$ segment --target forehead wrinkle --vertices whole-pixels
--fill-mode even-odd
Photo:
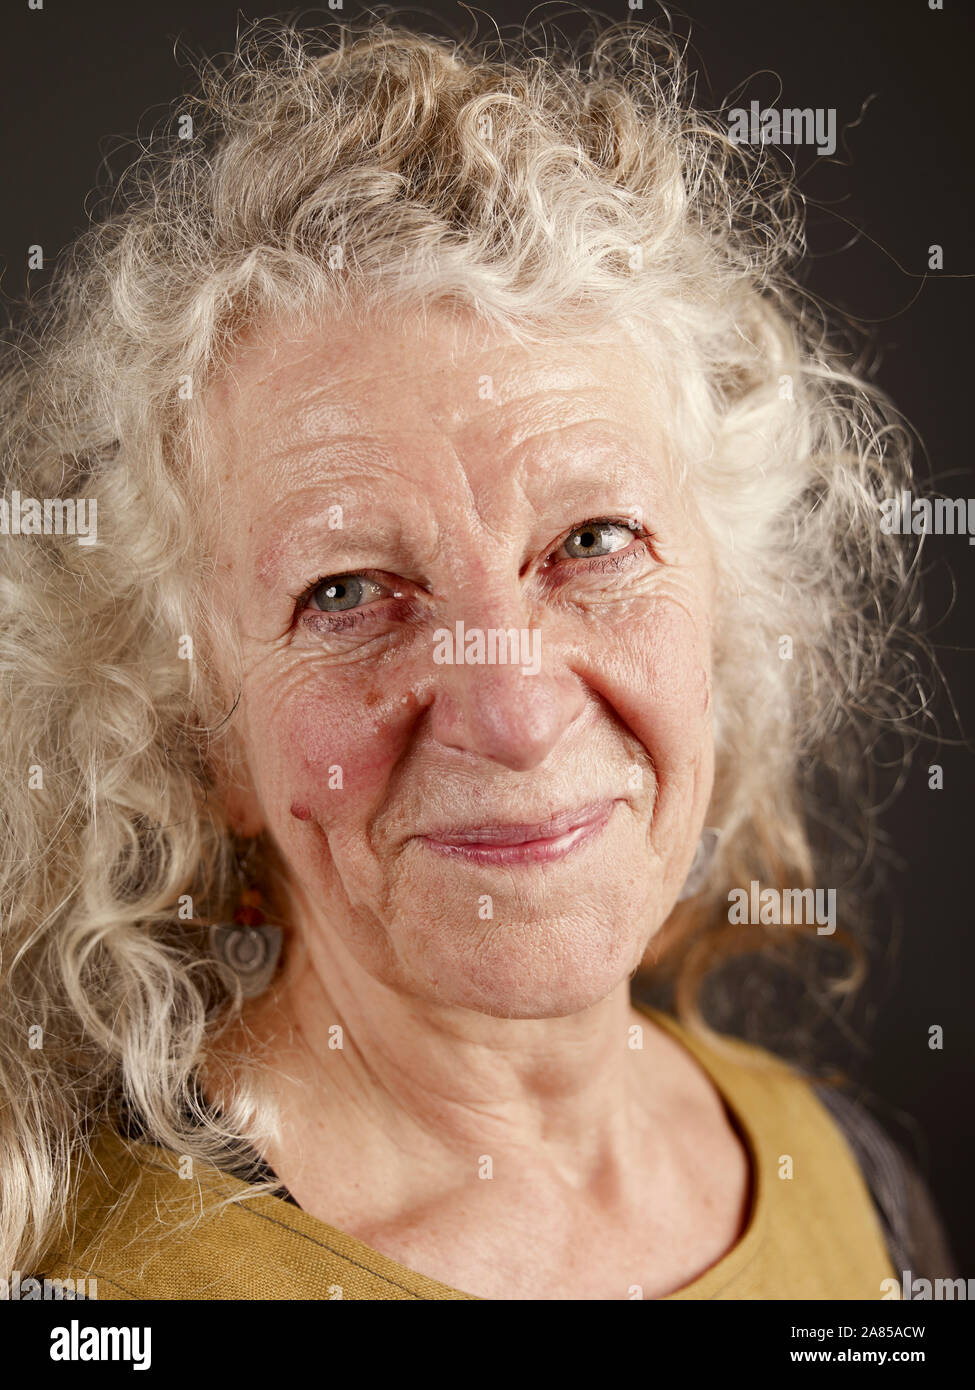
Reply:
[[[343,469],[349,469],[347,477],[369,476],[371,472],[396,471],[394,460],[376,440],[372,440],[358,433],[346,435],[327,435],[300,441],[288,439],[275,446],[255,455],[255,463],[303,462],[307,460],[309,471],[317,465],[316,477],[324,484],[336,476],[329,467],[329,455],[336,455]]]
[[[496,414],[500,415],[494,430],[490,432],[493,444],[501,444],[506,457],[530,443],[534,439],[583,424],[608,424],[619,430],[619,425],[607,411],[614,392],[604,385],[601,390],[584,394],[577,390],[568,388],[558,392],[527,392],[517,397],[502,401],[500,411],[495,407]],[[483,422],[481,418],[470,423],[471,432],[476,431]]]
[[[353,437],[365,431],[361,409],[345,401],[327,399],[323,391],[315,390],[290,399],[279,398],[280,409],[274,412],[278,418],[287,410],[287,420],[294,434],[301,438],[315,436]]]
[[[335,368],[347,370],[336,378],[335,370],[316,370],[312,380],[300,374],[291,389],[260,392],[268,398],[260,414],[263,437],[285,424],[283,446],[304,444],[308,437],[365,435],[363,413],[400,414],[395,423],[373,430],[377,435],[393,429],[399,437],[404,433],[403,396],[394,385],[399,377],[407,377],[406,396],[420,397],[422,412],[441,432],[457,434],[462,442],[469,431],[476,435],[501,412],[494,438],[505,436],[506,447],[516,447],[530,433],[539,416],[553,424],[585,417],[597,398],[607,393],[604,359],[600,357],[601,372],[588,363],[549,361],[521,367],[512,375],[504,370],[504,346],[483,353],[488,360],[470,361],[471,389],[461,405],[443,390],[442,378],[446,365],[426,376],[417,373],[415,355],[402,363],[385,363],[381,378],[354,364],[338,353]],[[322,355],[322,341],[313,339],[298,358],[291,354],[258,377],[246,393],[235,373],[238,401],[247,401],[253,390],[271,381],[283,370],[292,370],[306,363],[317,364]],[[502,358],[496,378],[500,399],[482,398],[476,388],[483,367],[500,354]],[[278,342],[257,349],[278,353]],[[455,377],[459,366],[451,356],[451,370]]]
[[[332,448],[341,449],[346,457],[355,456],[346,448],[350,444],[369,457],[363,458],[363,466],[392,468],[392,459],[407,438],[421,444],[425,433],[440,444],[446,423],[445,411],[427,411],[431,424],[411,426],[408,417],[404,420],[402,402],[395,403],[399,417],[394,419],[392,409],[382,411],[386,418],[366,419],[371,403],[365,400],[361,409],[341,402],[322,400],[316,390],[313,402],[303,407],[282,399],[279,407],[262,416],[261,437],[275,436],[274,443],[263,451],[263,457],[273,460],[317,453],[325,454]]]
[[[553,354],[553,359],[531,361],[517,360],[514,378],[505,370],[504,359],[507,349],[503,346],[483,354],[485,361],[472,364],[471,370],[477,376],[490,374],[503,402],[520,403],[538,396],[577,396],[593,387],[600,389],[606,385],[606,366],[602,355],[596,364],[566,358],[560,361],[557,352]],[[494,356],[502,358],[496,375],[482,371],[486,361]]]
[[[479,470],[470,468],[455,445],[441,440],[442,465],[438,471],[438,491],[448,484],[448,473],[453,473],[463,498],[478,516],[484,510],[478,496],[486,493],[488,501],[508,486],[519,489],[525,496],[534,477],[551,481],[551,456],[579,459],[586,454],[612,454],[616,461],[612,473],[625,472],[628,458],[633,463],[632,440],[622,440],[615,421],[588,413],[574,422],[561,419],[545,428],[522,431],[519,442],[510,445],[494,463],[495,451],[488,451],[490,467],[482,483],[475,477]],[[331,501],[352,502],[376,489],[387,490],[394,484],[408,487],[417,480],[406,454],[400,458],[380,447],[377,442],[352,435],[310,440],[299,448],[289,441],[254,460],[289,466],[279,471],[291,483],[300,462],[303,477],[294,493],[331,489]],[[590,427],[599,434],[595,440],[579,441],[571,436],[580,428]],[[340,455],[340,468],[330,467],[326,460],[330,451]],[[486,441],[471,445],[472,463]],[[282,508],[280,502],[271,509],[271,518]],[[571,477],[565,476],[564,485],[571,486]],[[344,493],[344,499],[333,494]]]
[[[365,430],[363,415],[372,412],[394,418],[389,425],[373,423],[373,434],[395,431],[399,436],[410,426],[401,418],[405,396],[419,397],[424,415],[443,433],[457,433],[462,439],[468,430],[476,432],[498,414],[499,400],[480,396],[477,387],[485,362],[471,362],[469,368],[470,390],[460,406],[444,392],[441,377],[446,370],[459,371],[458,363],[440,366],[427,377],[418,374],[413,355],[402,365],[385,363],[382,378],[356,370],[342,377],[300,383],[288,397],[281,392],[271,404],[274,417],[285,409],[298,437],[324,427],[336,433],[361,435]],[[586,402],[579,397],[596,385],[604,395],[605,383],[598,372],[587,365],[542,363],[527,370],[519,368],[512,379],[502,370],[498,374],[502,384],[499,393],[502,412],[509,414],[516,409],[519,416],[544,408],[547,419],[558,415],[568,401],[571,415],[586,411]],[[409,389],[398,393],[395,382],[405,377]],[[506,433],[510,427],[500,421],[500,432]],[[350,394],[359,397],[355,404],[350,403]]]
[[[622,472],[635,462],[632,440],[624,440],[618,424],[607,416],[596,416],[586,410],[578,419],[560,419],[540,429],[536,426],[521,433],[517,441],[511,444],[503,456],[503,461],[513,460],[513,465],[507,473],[503,466],[497,468],[487,480],[487,487],[502,487],[506,477],[525,494],[528,486],[535,480],[551,485],[559,462],[571,460],[578,466],[566,470],[561,481],[566,488],[572,485],[573,475],[583,470],[579,467],[587,456],[611,454],[616,462],[614,472]],[[591,427],[596,438],[579,438],[579,430]]]

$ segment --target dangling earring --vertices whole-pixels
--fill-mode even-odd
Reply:
[[[706,827],[702,831],[695,855],[677,901],[683,901],[695,895],[705,886],[721,833],[720,829]]]
[[[256,998],[267,989],[276,968],[284,936],[281,928],[266,921],[260,887],[252,880],[251,867],[253,863],[255,842],[251,841],[246,854],[237,861],[239,876],[243,886],[232,923],[213,923],[209,929],[210,950],[231,993],[239,990],[244,999]]]

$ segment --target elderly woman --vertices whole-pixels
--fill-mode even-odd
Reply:
[[[3,372],[6,491],[43,523],[3,538],[4,753],[2,1267],[103,1298],[881,1299],[899,1277],[922,1196],[899,1204],[881,1190],[846,1102],[770,1052],[709,1030],[694,1001],[718,957],[844,936],[849,904],[819,913],[836,881],[808,845],[803,768],[851,768],[863,717],[906,718],[889,692],[909,595],[904,539],[883,533],[879,503],[909,479],[904,447],[880,399],[835,356],[787,269],[802,235],[791,193],[764,156],[685,103],[679,62],[660,33],[622,24],[580,53],[536,59],[524,44],[500,56],[381,24],[318,35],[257,26],[159,135],[10,345]],[[652,966],[676,982],[676,1012],[631,1001],[630,980]]]

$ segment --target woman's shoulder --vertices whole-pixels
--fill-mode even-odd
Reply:
[[[44,1279],[84,1281],[99,1300],[222,1300],[443,1299],[468,1297],[396,1264],[353,1237],[313,1217],[273,1193],[207,1163],[104,1129],[98,1134],[85,1161],[62,1238],[44,1261]]]
[[[893,1138],[866,1100],[850,1084],[826,1080],[808,1073],[765,1048],[726,1034],[701,1033],[659,1009],[644,1008],[651,1018],[681,1042],[709,1074],[751,1148],[758,1179],[774,1192],[776,1213],[781,1216],[800,1210],[814,1227],[829,1221],[838,1231],[855,1225],[866,1238],[871,1229],[879,1230],[888,1261],[899,1275],[905,1270],[928,1279],[953,1277],[955,1266],[945,1232],[918,1163]]]
[[[234,1202],[248,1195],[248,1185],[192,1158],[123,1135],[109,1126],[96,1132],[85,1156],[80,1160],[76,1186],[62,1237],[45,1261],[45,1277],[86,1281],[96,1287],[98,1299],[241,1298],[231,1279],[225,1291],[211,1291],[224,1281],[223,1261],[214,1262],[214,1239],[224,1239],[235,1223],[224,1214]]]

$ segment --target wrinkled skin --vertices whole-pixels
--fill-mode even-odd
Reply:
[[[251,791],[238,802],[249,831],[268,830],[286,858],[318,935],[328,931],[365,971],[400,991],[505,1017],[558,1016],[592,1006],[630,974],[678,895],[703,823],[712,777],[709,689],[710,568],[688,500],[678,492],[638,360],[632,352],[570,346],[531,353],[505,346],[451,360],[458,334],[443,324],[434,340],[338,338],[333,326],[312,342],[263,344],[250,350],[211,404],[227,453],[220,539],[244,654],[242,702],[235,720],[246,750]],[[436,857],[416,836],[443,826],[534,821],[606,798],[619,801],[604,832],[556,864],[483,867]],[[529,629],[540,634],[541,670],[532,676],[516,665],[437,665],[432,634],[461,620],[467,628]],[[359,570],[379,580],[356,609],[325,615],[307,607],[296,617],[294,596],[325,577]],[[558,551],[567,534],[592,518],[641,518],[644,528],[614,530],[609,554],[584,559]],[[491,896],[493,918],[478,914],[483,894]],[[491,377],[494,398],[479,398],[484,375]]]
[[[562,1234],[581,1220],[571,1198],[581,1188],[599,1211],[609,1260],[634,1220],[664,1199],[679,1206],[686,1183],[712,1194],[699,1230],[694,1217],[674,1214],[673,1257],[658,1271],[635,1271],[663,1290],[715,1259],[735,1237],[746,1177],[737,1145],[711,1085],[678,1046],[629,1004],[628,980],[679,895],[706,815],[714,774],[710,707],[712,565],[689,490],[680,487],[666,436],[666,405],[649,389],[646,364],[623,342],[612,348],[567,342],[529,349],[497,336],[472,343],[456,320],[435,317],[424,334],[358,331],[334,322],[300,335],[253,333],[231,372],[208,391],[209,425],[218,467],[215,606],[236,627],[243,658],[240,701],[233,718],[241,760],[226,787],[227,802],[240,832],[274,839],[291,879],[283,976],[274,995],[251,1006],[250,1025],[274,1064],[295,1079],[280,1092],[286,1127],[272,1155],[278,1173],[307,1208],[396,1252],[412,1211],[428,1211],[433,1193],[470,1192],[470,1153],[517,1153],[520,1175],[534,1174],[531,1216],[505,1182],[483,1184],[495,1229],[528,1229],[541,1250],[551,1225],[553,1252],[547,1287],[558,1289]],[[453,828],[541,821],[606,801],[608,817],[600,832],[547,863],[487,864],[437,852],[421,837]],[[436,664],[434,633],[473,628],[540,632],[541,670],[526,675],[517,664]],[[455,1255],[449,1194],[428,1267],[492,1296],[491,1276]],[[325,614],[321,580],[357,573],[356,606]],[[576,534],[586,521],[610,522],[593,553],[579,555]],[[345,1053],[328,1053],[329,1025],[346,1029]],[[591,1277],[615,1290],[616,1264]],[[627,1048],[634,1024],[644,1027],[645,1047]],[[386,1135],[382,1158],[368,1136]]]

